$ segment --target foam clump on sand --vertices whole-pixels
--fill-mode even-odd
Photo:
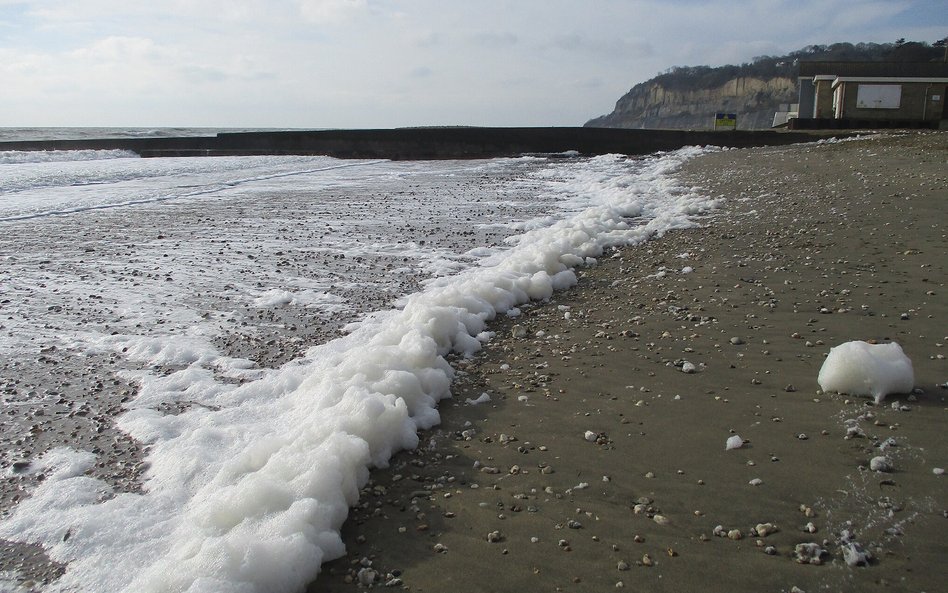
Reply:
[[[479,394],[481,395],[475,399],[468,398],[464,401],[469,405],[479,405],[485,403],[491,402],[491,397],[486,392]]]
[[[872,396],[878,404],[889,394],[912,392],[914,385],[914,375],[912,363],[897,343],[871,344],[861,341],[851,341],[832,348],[819,373],[818,382],[823,391],[854,395]]]

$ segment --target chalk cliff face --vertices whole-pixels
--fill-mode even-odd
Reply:
[[[750,62],[739,65],[674,67],[648,81],[636,85],[618,101],[612,113],[591,120],[584,125],[591,127],[697,129],[707,129],[713,126],[714,113],[737,113],[738,129],[763,129],[771,127],[774,115],[782,104],[796,103],[798,99],[797,82],[798,62],[802,60],[926,62],[945,60],[948,37],[934,45],[901,39],[889,44],[841,42],[830,45],[811,45],[783,56],[757,56]]]
[[[619,99],[613,112],[589,121],[585,125],[591,127],[704,129],[712,127],[714,114],[718,112],[736,113],[738,129],[763,129],[771,127],[774,115],[782,104],[796,103],[798,94],[796,79],[790,76],[762,77],[737,76],[712,87],[681,88],[679,84],[670,88],[657,78],[637,85]]]

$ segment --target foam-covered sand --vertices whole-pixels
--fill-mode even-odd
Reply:
[[[672,183],[666,173],[702,151],[687,149],[653,157],[535,158],[426,163],[345,162],[318,157],[136,160],[124,155],[46,155],[7,163],[4,193],[3,279],[12,287],[0,333],[4,421],[0,463],[6,473],[1,499],[0,582],[52,582],[49,590],[206,591],[296,591],[317,575],[321,562],[345,553],[338,530],[373,467],[384,467],[394,451],[418,445],[417,431],[439,423],[438,401],[448,396],[454,372],[444,356],[474,354],[489,337],[486,321],[575,284],[574,266],[591,264],[610,245],[640,243],[656,233],[693,226],[695,217],[713,206],[713,200]],[[321,339],[352,318],[341,339]]]
[[[441,402],[441,426],[421,434],[420,449],[396,455],[389,469],[374,472],[342,532],[348,555],[325,566],[311,591],[347,591],[361,581],[420,591],[600,591],[619,587],[640,591],[936,591],[943,587],[948,501],[942,470],[948,462],[945,347],[945,187],[948,180],[948,135],[909,133],[851,141],[709,154],[687,164],[677,178],[723,201],[705,229],[674,231],[645,245],[606,254],[579,274],[579,285],[540,306],[520,306],[522,315],[492,324],[498,336],[473,360],[458,360],[452,401]],[[914,366],[914,393],[889,395],[877,406],[870,397],[821,392],[817,377],[829,348],[854,340],[899,344]]]

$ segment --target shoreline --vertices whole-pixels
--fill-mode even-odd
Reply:
[[[680,231],[600,259],[599,266],[582,271],[579,287],[555,295],[549,304],[522,307],[522,317],[492,323],[497,336],[475,359],[459,361],[453,400],[441,403],[442,425],[422,435],[424,445],[393,457],[390,469],[376,470],[342,530],[348,555],[325,565],[309,592],[345,591],[360,581],[420,591],[594,590],[619,587],[654,591],[705,590],[937,590],[940,565],[948,555],[942,535],[948,501],[937,469],[948,464],[941,430],[946,412],[944,341],[937,328],[945,316],[942,207],[947,134],[910,132],[854,141],[713,153],[689,162],[676,176],[726,201],[704,228]],[[821,393],[815,379],[828,348],[855,339],[899,342],[915,366],[916,394],[890,396],[879,407],[866,398]],[[868,461],[891,436],[895,473],[869,472]],[[868,567],[850,567],[843,560],[844,534],[874,557]],[[796,545],[811,543],[826,550],[821,567],[795,561]],[[736,433],[746,442],[741,449],[725,451],[725,441]],[[769,522],[777,532],[754,536],[752,530]],[[463,403],[484,393],[492,400],[474,407]],[[684,360],[695,365],[697,373],[681,372]],[[513,338],[514,325],[528,334]]]
[[[944,134],[895,136],[863,141],[712,153],[686,164],[678,180],[725,199],[724,207],[704,218],[705,228],[672,232],[640,246],[604,253],[596,267],[578,269],[579,287],[554,295],[551,304],[524,304],[521,317],[493,321],[496,339],[476,358],[451,360],[457,370],[453,399],[441,402],[442,425],[422,434],[422,447],[393,457],[391,469],[375,471],[343,530],[350,555],[325,567],[312,590],[350,590],[347,579],[421,590],[579,589],[649,584],[650,590],[707,588],[699,575],[719,573],[722,589],[749,590],[744,577],[798,576],[766,554],[746,555],[770,547],[785,561],[797,541],[834,542],[846,519],[872,520],[848,526],[861,543],[876,546],[888,580],[902,568],[913,571],[909,583],[947,555],[930,515],[947,506],[943,496],[931,495],[931,467],[945,467],[936,413],[945,411],[943,391],[923,385],[945,380],[941,336],[903,341],[903,332],[944,318],[943,265],[936,257],[944,242],[938,189],[944,186]],[[139,492],[146,449],[115,426],[115,419],[137,387],[127,380],[103,381],[95,370],[115,362],[102,353],[78,361],[66,348],[42,347],[35,368],[18,360],[5,361],[7,410],[40,391],[45,397],[19,416],[10,415],[0,451],[9,476],[0,492],[5,514],[46,476],[22,464],[57,443],[102,456],[87,473],[119,492]],[[874,409],[859,398],[824,397],[813,391],[819,363],[829,346],[848,339],[855,315],[863,339],[898,338],[914,361],[921,352],[931,358],[915,376],[927,393],[888,400],[908,409]],[[221,349],[257,360],[280,360],[322,329],[284,309],[265,335],[245,342],[232,335]],[[39,546],[0,541],[0,565],[26,589],[55,580],[66,567],[52,562]],[[860,469],[889,435],[897,436],[896,473],[883,478]],[[827,555],[824,571],[793,582],[806,590],[810,579],[837,587],[848,575]],[[839,431],[867,409],[877,416],[856,421],[868,438],[838,441]],[[874,183],[885,193],[840,205],[834,197]],[[781,529],[757,543],[748,530],[767,521]],[[889,227],[900,221],[937,223],[894,236]],[[104,305],[94,299],[74,313],[92,321]],[[714,526],[743,533],[722,549]],[[732,430],[748,443],[722,455]],[[84,259],[81,240],[60,264]],[[908,547],[885,530],[898,528],[913,537]],[[803,495],[794,481],[802,475],[816,485]],[[881,200],[885,210],[863,218],[859,212]],[[804,523],[813,521],[818,533],[797,539]],[[857,237],[845,214],[868,224]],[[808,208],[814,186],[821,197],[821,209]],[[800,454],[834,464],[810,468]],[[475,406],[465,405],[486,393],[492,401]],[[847,506],[849,496],[856,497],[867,510]],[[902,524],[922,517],[925,529]],[[96,252],[123,251],[121,242]],[[680,372],[686,359],[698,373]],[[873,285],[841,289],[846,281]]]

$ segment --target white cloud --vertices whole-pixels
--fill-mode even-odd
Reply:
[[[420,66],[410,70],[409,76],[413,78],[427,78],[433,75],[434,73],[432,69],[426,66]]]
[[[654,49],[651,43],[624,38],[599,38],[575,33],[556,35],[550,45],[562,50],[588,53],[603,59],[621,58],[619,59],[640,58],[654,55]]]
[[[71,52],[72,56],[90,63],[117,64],[122,63],[132,63],[140,61],[148,62],[162,57],[166,52],[157,46],[151,39],[140,37],[113,36],[98,40],[86,47],[80,48]]]
[[[365,11],[368,6],[367,0],[299,0],[300,14],[309,21],[320,24],[333,23],[340,23]]]
[[[442,36],[438,32],[430,30],[414,34],[411,41],[411,44],[419,48],[430,48],[438,46],[442,43]]]
[[[472,35],[471,39],[475,44],[495,49],[513,46],[519,42],[519,38],[516,34],[509,32],[502,32],[487,31],[483,32],[478,32]]]
[[[947,23],[912,19],[913,9],[930,0],[714,0],[585,0],[479,0],[473,3],[432,0],[37,0],[0,1],[0,125],[104,125],[111,116],[119,124],[350,127],[440,124],[553,125],[577,124],[608,111],[630,86],[674,65],[739,63],[761,54],[779,54],[814,43],[940,38]]]
[[[846,10],[846,3],[836,2],[837,10],[827,16],[829,20],[829,26],[844,31],[858,30],[863,27],[884,24],[903,11],[910,9],[911,2],[893,0],[877,1],[861,2],[857,10]]]

